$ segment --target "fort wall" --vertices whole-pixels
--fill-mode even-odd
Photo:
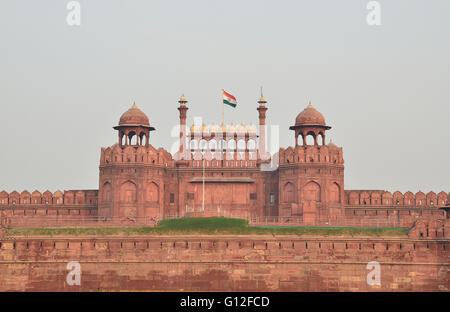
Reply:
[[[98,190],[67,190],[63,192],[57,191],[53,193],[48,190],[41,194],[40,192],[36,190],[31,193],[25,190],[20,193],[16,191],[9,193],[5,191],[0,192],[0,208],[10,207],[15,209],[26,208],[44,209],[53,208],[73,208],[86,206],[87,207],[96,207],[98,202]]]
[[[334,218],[312,219],[307,225],[390,227],[411,227],[418,218],[448,219],[447,211],[441,208],[448,204],[448,194],[444,192],[437,193],[429,192],[428,194],[407,192],[403,194],[399,192],[390,193],[385,191],[367,190],[360,191],[346,190],[345,192],[343,212],[334,214]],[[59,191],[52,193],[47,191],[42,194],[36,190],[32,193],[25,191],[19,194],[16,190],[10,193],[4,191],[0,193],[0,209],[12,221],[11,226],[105,226],[96,221],[114,220],[119,226],[121,220],[126,224],[132,225],[125,216],[119,217],[103,217],[99,215],[98,190],[68,190],[63,193]],[[266,189],[250,188],[245,192],[264,194],[254,201],[241,197],[242,204],[228,203],[222,197],[220,206],[222,210],[218,211],[217,205],[207,202],[203,211],[192,210],[181,215],[168,209],[162,214],[164,218],[185,216],[200,217],[220,215],[228,217],[246,218],[253,224],[266,224],[305,225],[304,214],[283,216],[282,210],[287,208],[293,211],[300,208],[294,203],[289,204],[289,200],[304,201],[301,192],[292,192],[281,190],[292,184],[293,191],[301,181],[295,169],[282,168],[283,174],[279,180],[283,186],[276,184],[270,185],[270,172],[265,177],[253,172],[246,172],[247,175],[258,181],[257,185],[265,186]],[[167,192],[157,186],[166,184],[166,190],[175,184],[170,182],[171,177],[167,178],[159,177],[158,183],[147,183],[146,189],[138,190],[144,198],[143,202],[159,211],[164,209],[159,200],[165,197]],[[187,183],[196,177],[187,168],[180,173],[173,169],[178,181],[184,181],[188,186],[185,190],[194,200],[183,197],[179,199],[186,207],[202,206],[200,201],[202,189],[196,183]],[[282,195],[278,208],[281,212],[274,215],[269,213],[274,209],[264,205],[272,189],[279,189]],[[221,183],[206,184],[205,193],[218,195],[225,186]],[[132,216],[135,225],[153,225],[157,218]],[[327,203],[327,209],[331,211],[341,211],[341,203]],[[240,190],[231,188],[237,195],[243,196],[247,184],[243,183]],[[233,172],[228,172],[219,178],[229,179]],[[226,199],[233,200],[235,195],[230,194]],[[331,194],[326,193],[318,195],[323,198]],[[321,203],[316,203],[320,213]],[[102,201],[104,209],[108,201]],[[104,192],[105,199],[111,196]],[[208,175],[207,179],[215,179]],[[309,191],[305,196],[311,196]],[[134,179],[137,174],[133,172]]]
[[[77,291],[120,290],[186,291],[407,291],[450,291],[450,285],[450,240],[445,238],[433,239],[397,237],[348,237],[248,236],[141,236],[137,237],[27,237],[2,239],[0,250],[0,291]],[[67,265],[71,260],[81,264],[81,286],[71,286],[66,283]],[[367,285],[368,271],[367,264],[372,261],[380,263],[381,285]]]

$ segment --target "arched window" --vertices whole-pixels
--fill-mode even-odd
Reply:
[[[295,188],[293,183],[289,182],[288,182],[284,185],[283,190],[283,194],[284,202],[289,203],[293,203],[295,200]]]
[[[329,195],[330,193],[330,202],[335,203],[339,203],[340,201],[340,188],[338,184],[333,182],[330,188]]]
[[[145,198],[147,202],[159,202],[159,188],[157,184],[153,182],[152,182],[147,185],[145,193]]]
[[[307,183],[303,189],[303,196],[304,200],[309,201],[314,201],[321,202],[320,186],[319,184],[313,181],[312,181],[308,183]]]
[[[137,188],[135,184],[130,181],[128,181],[123,184],[122,185],[120,191],[120,200],[123,202],[130,203],[134,203],[137,201],[136,192]]]
[[[209,150],[211,151],[215,151],[217,149],[217,145],[218,145],[216,140],[214,139],[213,139],[209,141]]]
[[[245,156],[246,144],[245,140],[241,139],[239,141],[238,139],[237,145],[237,149],[240,157],[242,160]]]
[[[241,151],[245,151],[246,149],[246,145],[245,140],[241,139],[239,141],[238,139],[237,146],[238,150]]]
[[[232,139],[228,141],[227,148],[228,151],[234,151],[236,148],[236,141],[233,139]]]
[[[193,151],[197,150],[198,146],[197,140],[193,139],[192,141],[191,139],[189,146],[190,144],[190,148],[192,152]]]
[[[313,134],[309,133],[308,134],[305,139],[306,145],[314,145],[315,143],[315,139]]]
[[[205,139],[201,139],[199,143],[199,146],[200,150],[204,151],[208,149],[208,143]]]
[[[112,187],[110,183],[108,182],[106,182],[103,186],[103,192],[102,196],[103,200],[104,201],[108,202],[112,200]]]
[[[323,145],[324,144],[323,141],[323,136],[324,135],[320,134],[317,136],[318,145]]]
[[[146,145],[148,143],[148,139],[145,133],[142,132],[140,135],[141,143],[140,141],[141,145]]]
[[[133,134],[134,135],[130,135],[130,139],[131,145],[138,145],[138,139],[137,135]]]
[[[250,152],[255,151],[256,147],[256,143],[255,140],[251,139],[249,141],[248,139],[247,146],[247,147]]]

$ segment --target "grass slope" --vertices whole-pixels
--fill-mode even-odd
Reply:
[[[264,226],[249,226],[247,220],[221,217],[212,217],[208,218],[189,218],[169,219],[160,221],[157,227],[82,227],[50,228],[9,228],[7,231],[7,236],[29,236],[42,235],[46,236],[71,235],[95,235],[99,236],[108,235],[120,236],[141,235],[202,234],[211,235],[218,234],[241,235],[257,234],[258,235],[268,235],[272,234],[281,235],[334,235],[371,236],[400,236],[408,234],[408,228],[381,228],[347,227],[309,227],[303,226],[299,227],[295,226],[276,227]]]

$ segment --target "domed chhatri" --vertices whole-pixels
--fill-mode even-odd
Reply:
[[[197,125],[193,124],[192,125],[190,128],[190,132],[193,133],[197,133],[201,130],[200,129]]]
[[[331,139],[328,145],[329,148],[334,149],[338,149],[337,145],[335,145],[332,141]]]
[[[295,131],[295,138],[296,146],[299,145],[299,136],[302,140],[302,145],[307,145],[306,138],[311,135],[314,141],[314,145],[318,145],[318,138],[321,137],[322,141],[321,145],[325,145],[325,131],[331,129],[331,127],[326,125],[325,119],[323,115],[318,111],[310,104],[302,111],[298,114],[295,121],[295,125],[288,128]]]
[[[119,143],[120,147],[131,145],[138,145],[149,146],[149,136],[150,132],[156,129],[150,126],[149,120],[145,113],[140,110],[134,102],[132,107],[121,115],[118,126],[112,127],[116,130],[118,130],[119,139]],[[132,139],[136,137],[136,141]]]
[[[304,126],[308,125],[317,126],[326,126],[325,117],[310,104],[304,110],[297,115],[295,123],[295,126]]]
[[[145,113],[140,110],[136,105],[137,104],[133,104],[133,106],[128,110],[120,116],[119,126],[139,126],[150,127],[149,119],[148,118]]]

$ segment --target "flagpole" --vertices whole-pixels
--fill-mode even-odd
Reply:
[[[202,161],[202,181],[202,211],[204,211],[204,207],[205,191],[205,169],[204,156],[203,154]]]
[[[224,125],[224,102],[222,98],[222,125]],[[222,91],[224,91],[223,88]]]

